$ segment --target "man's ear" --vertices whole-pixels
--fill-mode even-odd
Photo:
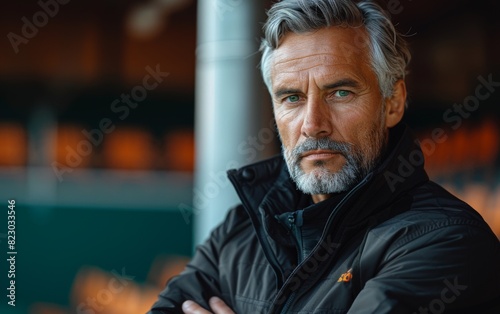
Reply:
[[[393,128],[396,124],[400,122],[404,114],[407,93],[406,88],[405,82],[402,80],[398,80],[394,86],[393,95],[386,99],[385,118],[387,128]]]

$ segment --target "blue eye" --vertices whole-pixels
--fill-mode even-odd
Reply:
[[[351,93],[350,91],[344,90],[339,90],[335,92],[335,96],[338,97],[345,98],[343,97],[348,97]]]
[[[300,99],[300,97],[296,95],[291,95],[287,97],[286,96],[286,100],[293,103],[296,102],[298,102]]]

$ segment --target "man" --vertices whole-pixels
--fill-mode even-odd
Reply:
[[[198,249],[193,259],[182,274],[169,282],[150,313],[440,313],[449,312],[500,313],[500,244],[485,222],[474,210],[429,180],[423,168],[423,154],[407,127],[401,122],[406,102],[405,73],[410,57],[407,46],[381,8],[370,2],[355,3],[348,0],[286,0],[277,3],[270,9],[263,42],[262,72],[272,98],[275,118],[283,148],[283,156],[227,172],[243,204],[228,212],[226,219]]]

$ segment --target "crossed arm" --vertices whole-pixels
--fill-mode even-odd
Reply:
[[[214,314],[235,314],[219,297],[213,297],[209,299],[209,304]],[[198,304],[193,301],[187,300],[182,305],[182,309],[185,314],[211,314],[213,313],[206,310]]]

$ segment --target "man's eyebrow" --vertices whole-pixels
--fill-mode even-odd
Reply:
[[[324,84],[323,89],[335,89],[341,87],[348,87],[357,88],[361,85],[356,81],[352,79],[345,78],[347,79],[342,79],[330,84],[325,85]],[[274,94],[275,97],[278,98],[282,97],[284,95],[296,94],[301,93],[301,90],[297,89],[283,88],[282,89],[278,89]]]
[[[298,89],[292,89],[284,88],[282,89],[278,89],[275,93],[274,91],[274,96],[277,98],[279,98],[284,95],[297,94],[302,92]]]
[[[324,89],[335,89],[341,87],[348,87],[357,88],[361,85],[358,82],[352,79],[342,79],[338,81],[331,84],[324,85],[323,88]]]

